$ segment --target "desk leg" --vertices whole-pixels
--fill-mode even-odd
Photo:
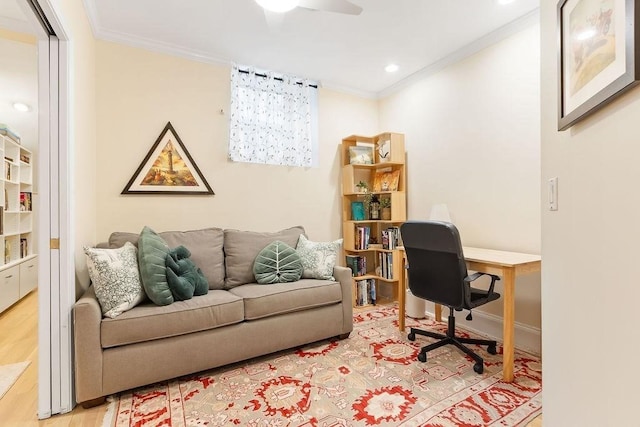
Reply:
[[[398,286],[399,290],[398,300],[399,302],[399,329],[402,333],[405,329],[406,301],[405,303],[406,297],[406,291],[404,288],[404,281],[401,281],[400,285]]]
[[[434,312],[436,321],[441,322],[442,320],[442,306],[439,304],[435,304]]]
[[[403,254],[402,260],[400,276],[400,280],[398,284],[398,300],[399,304],[398,321],[399,331],[404,333],[405,327],[406,305],[406,291],[407,287],[408,275],[406,268],[406,260]]]
[[[503,380],[506,382],[513,382],[514,358],[514,337],[515,305],[514,293],[515,283],[515,272],[513,268],[504,268],[503,281],[504,293],[503,310]]]

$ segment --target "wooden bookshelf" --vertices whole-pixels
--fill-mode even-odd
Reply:
[[[407,220],[405,150],[403,134],[386,132],[372,137],[354,135],[344,138],[341,145],[342,215],[344,258],[345,265],[349,266],[347,262],[347,256],[358,256],[366,259],[366,271],[353,277],[353,302],[356,307],[397,300],[402,288],[402,253],[397,247],[402,245],[396,237],[390,246],[387,238],[383,247],[383,236],[389,230],[393,231],[394,236],[399,236],[399,226]],[[372,281],[375,300],[364,302],[357,283],[363,280]],[[381,202],[386,199],[389,205],[388,216],[383,219],[382,210],[376,215],[367,207],[374,198]],[[353,218],[360,209],[352,209],[352,203],[364,203],[365,218]],[[357,184],[366,183],[367,191],[363,192]]]

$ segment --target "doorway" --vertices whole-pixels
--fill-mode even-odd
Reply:
[[[0,91],[16,99],[9,100],[10,105],[17,101],[27,104],[27,113],[31,113],[29,125],[19,118],[7,114],[11,122],[8,126],[21,134],[20,142],[26,148],[28,143],[35,159],[30,165],[33,175],[32,189],[33,211],[31,215],[32,235],[31,251],[38,254],[38,360],[38,418],[47,418],[53,414],[68,412],[73,408],[71,354],[71,306],[75,300],[75,294],[66,289],[73,281],[64,281],[65,287],[60,286],[61,278],[73,271],[73,262],[69,263],[68,248],[60,250],[60,240],[69,243],[69,223],[59,219],[68,217],[68,192],[59,191],[68,183],[68,170],[65,156],[67,143],[67,105],[66,101],[67,55],[64,32],[48,0],[0,0],[0,45],[20,51],[19,47],[31,49],[30,70],[17,73],[9,84],[15,90],[19,79],[30,74],[29,91],[24,91],[21,100],[18,91]],[[17,167],[28,163],[16,159]],[[25,215],[19,212],[19,224]],[[0,72],[6,71],[9,67],[3,67]],[[65,194],[61,201],[61,193]]]

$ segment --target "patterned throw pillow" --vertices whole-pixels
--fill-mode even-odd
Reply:
[[[335,280],[333,276],[333,271],[337,258],[340,247],[344,239],[339,239],[332,242],[313,242],[309,240],[302,234],[300,234],[296,250],[301,257],[303,268],[302,278],[309,278]]]
[[[128,241],[123,247],[115,249],[108,249],[84,247],[84,251],[87,256],[88,272],[94,287],[96,296],[100,304],[103,315],[110,318],[114,318],[139,304],[146,296],[140,280],[137,258],[137,249]]]
[[[258,255],[255,260],[253,270],[256,281],[260,284],[284,283],[293,282],[299,280],[302,274],[303,269],[300,257],[294,248],[281,241],[274,241],[265,247]]]

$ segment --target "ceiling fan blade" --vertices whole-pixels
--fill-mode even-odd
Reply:
[[[358,15],[362,12],[362,8],[346,0],[300,0],[298,6],[304,8],[323,11],[354,15]]]

